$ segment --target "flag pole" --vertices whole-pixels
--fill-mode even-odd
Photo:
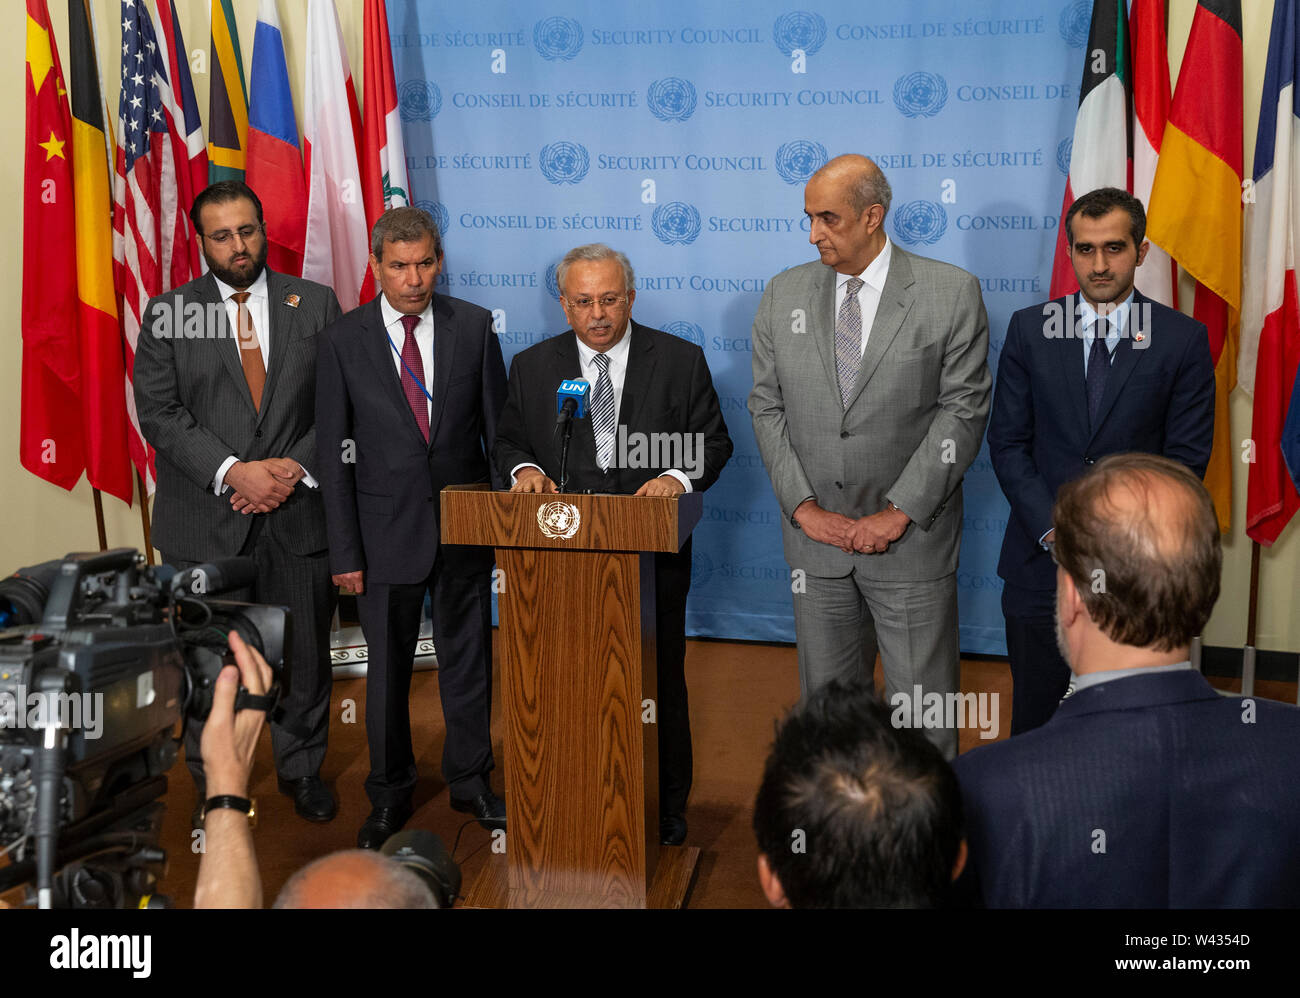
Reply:
[[[1246,697],[1253,696],[1256,676],[1256,638],[1258,610],[1258,592],[1260,557],[1260,544],[1256,541],[1251,541],[1251,560],[1246,641],[1243,653],[1242,680],[1242,695]]]
[[[103,510],[102,495],[100,489],[92,487],[99,546],[99,550],[102,552],[107,550],[107,545],[106,530]]]
[[[140,498],[140,507],[145,554],[148,565],[153,566],[155,562],[151,537],[151,532],[148,497],[143,477],[137,469],[136,477]]]

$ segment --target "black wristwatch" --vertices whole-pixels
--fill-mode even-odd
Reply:
[[[256,827],[256,808],[254,799],[230,795],[218,795],[206,799],[203,808],[203,814],[204,820],[211,811],[227,808],[242,812],[249,818],[251,826]]]

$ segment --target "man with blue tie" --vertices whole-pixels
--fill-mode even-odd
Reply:
[[[1080,293],[1017,311],[1011,318],[1000,359],[987,440],[995,473],[1012,509],[997,570],[1005,583],[1002,600],[1013,683],[1013,736],[1046,723],[1070,685],[1070,670],[1058,648],[1055,617],[1056,575],[1049,551],[1053,540],[1052,505],[1059,488],[1109,453],[1140,451],[1163,455],[1203,476],[1211,453],[1214,415],[1214,373],[1205,325],[1143,296],[1134,287],[1134,275],[1147,253],[1145,209],[1137,198],[1117,188],[1101,188],[1080,196],[1070,207],[1065,222]]]

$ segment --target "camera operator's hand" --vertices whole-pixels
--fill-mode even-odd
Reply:
[[[219,675],[214,688],[212,709],[203,731],[200,750],[204,765],[208,796],[227,794],[247,796],[248,783],[258,740],[266,720],[265,712],[258,710],[233,711],[240,681],[254,695],[264,695],[272,682],[272,671],[260,652],[246,644],[234,630],[229,633],[229,644],[238,665],[225,667]]]
[[[276,508],[291,495],[295,482],[284,463],[285,459],[271,459],[261,461],[237,462],[227,470],[224,481],[244,499],[252,503],[255,508],[269,510]]]

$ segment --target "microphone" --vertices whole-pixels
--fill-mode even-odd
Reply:
[[[235,557],[208,562],[183,571],[176,572],[171,581],[172,592],[177,595],[194,595],[203,596],[251,586],[257,576],[257,568],[253,559],[245,557]]]
[[[586,414],[587,400],[590,389],[590,383],[585,380],[563,380],[557,391],[556,399],[557,403],[557,416],[556,425],[564,425],[572,418],[584,418]]]

